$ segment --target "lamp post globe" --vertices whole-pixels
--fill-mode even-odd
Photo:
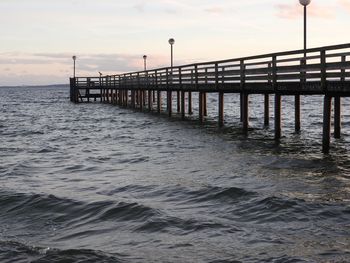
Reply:
[[[175,41],[175,39],[171,38],[170,37],[169,41],[168,41],[170,45],[174,45]]]
[[[311,2],[311,0],[299,0],[299,3],[304,6],[308,6]]]

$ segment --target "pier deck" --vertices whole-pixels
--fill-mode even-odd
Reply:
[[[341,135],[341,97],[350,96],[350,62],[348,58],[350,54],[350,44],[344,44],[303,50],[299,50],[225,60],[154,69],[144,71],[97,77],[83,77],[71,78],[70,82],[71,88],[70,92],[71,101],[78,103],[98,100],[133,108],[153,110],[153,101],[157,104],[157,112],[161,111],[161,100],[162,92],[166,92],[167,108],[170,117],[172,113],[172,96],[175,91],[177,98],[177,111],[181,113],[184,119],[186,113],[185,100],[187,92],[188,106],[187,113],[192,114],[192,92],[199,92],[199,118],[201,122],[206,114],[207,100],[206,93],[218,93],[219,103],[219,127],[224,125],[224,93],[239,93],[241,100],[240,107],[244,133],[248,133],[249,121],[249,104],[248,95],[253,94],[263,94],[265,98],[265,125],[269,126],[269,95],[275,95],[274,122],[275,139],[279,140],[281,136],[281,113],[282,107],[281,96],[288,95],[295,95],[295,128],[296,132],[300,131],[300,95],[324,95],[323,142],[323,152],[328,154],[330,146],[332,97],[334,100],[334,136],[338,139]]]

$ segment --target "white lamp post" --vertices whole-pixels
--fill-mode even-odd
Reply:
[[[148,70],[147,69],[147,55],[145,55],[143,56],[144,62],[144,71]]]
[[[77,57],[74,55],[73,57],[72,55],[73,63],[73,75],[74,79],[75,77],[76,73],[75,75],[76,71],[76,61]]]
[[[304,50],[308,49],[307,48],[307,7],[311,2],[311,0],[299,0],[299,2],[303,7],[304,5]],[[305,51],[305,55],[306,57],[306,53]]]
[[[173,45],[175,44],[175,40],[172,38],[170,38],[169,41],[168,41],[171,46],[171,68],[173,68]]]

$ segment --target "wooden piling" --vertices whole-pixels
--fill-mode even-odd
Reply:
[[[172,91],[167,91],[167,102],[168,116],[171,117],[172,115]]]
[[[191,115],[193,114],[192,107],[192,93],[190,90],[188,93],[188,114]]]
[[[224,125],[224,92],[220,91],[219,94],[219,107],[218,105],[219,113],[219,127],[223,127]]]
[[[242,114],[243,120],[243,132],[246,136],[248,134],[249,124],[249,95],[247,93],[243,93],[242,102],[243,110]]]
[[[203,93],[201,92],[200,91],[198,96],[199,100],[199,120],[201,124],[204,120],[203,107]]]
[[[185,102],[185,91],[182,90],[181,93],[181,116],[183,121],[185,118],[185,105],[186,107]]]
[[[140,111],[143,111],[144,103],[144,92],[145,91],[141,90],[139,92],[139,99],[140,99],[139,103]]]
[[[269,94],[265,94],[264,97],[264,126],[267,127],[269,126],[270,113],[269,106],[270,106],[269,99]]]
[[[298,133],[300,132],[301,126],[301,104],[300,95],[295,95],[295,132]]]
[[[324,103],[323,122],[323,135],[322,150],[325,154],[329,153],[330,147],[331,127],[331,113],[332,101],[332,97],[328,95],[325,95],[324,99]]]
[[[125,96],[124,103],[125,101],[124,106],[124,107],[128,107],[129,103],[128,98],[129,100],[129,91],[127,88],[124,92]]]
[[[337,139],[341,138],[341,97],[339,96],[335,96],[334,99],[334,138],[338,138]]]
[[[181,107],[181,96],[180,98],[181,94],[180,91],[177,91],[177,112],[180,113]]]
[[[207,113],[207,93],[205,92],[203,92],[203,115],[205,116],[209,115]]]
[[[275,140],[280,140],[281,136],[281,129],[282,131],[281,122],[281,95],[279,94],[275,94],[275,114],[274,118],[275,118],[274,122],[275,134]]]
[[[153,97],[152,92],[150,89],[148,92],[148,109],[150,113],[152,110],[152,105]]]
[[[157,92],[157,112],[160,113],[161,113],[161,92],[159,89]]]
[[[243,122],[243,114],[244,116],[243,109],[244,105],[243,100],[243,93],[240,93],[240,122]]]

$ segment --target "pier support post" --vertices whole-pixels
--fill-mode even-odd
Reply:
[[[161,113],[161,92],[159,89],[157,92],[157,112],[160,113]]]
[[[203,92],[203,115],[206,116],[207,116],[207,93],[205,92]]]
[[[203,115],[204,117],[203,110],[203,93],[201,92],[199,92],[199,97],[198,95],[199,99],[199,120],[201,124],[203,121]]]
[[[193,114],[192,107],[192,93],[190,90],[188,93],[188,114],[191,115]]]
[[[139,92],[139,101],[140,111],[143,111],[144,101],[144,92],[145,91],[141,90]]]
[[[123,92],[123,106],[126,107],[127,107],[128,101],[127,102],[128,96],[128,91],[126,88]]]
[[[133,89],[131,92],[131,106],[134,110],[136,106],[135,103],[135,92]]]
[[[167,91],[167,102],[168,116],[171,117],[172,115],[172,91]]]
[[[219,127],[223,127],[224,125],[224,92],[220,91],[219,94]]]
[[[247,93],[243,93],[242,100],[242,104],[243,108],[242,110],[243,128],[243,132],[246,136],[248,134],[249,122],[249,95]]]
[[[185,91],[182,90],[181,93],[181,115],[183,121],[185,118]]]
[[[181,102],[180,104],[181,100],[180,95],[181,97],[180,91],[177,91],[177,112],[179,113],[181,109]]]
[[[329,153],[330,146],[331,128],[331,113],[332,101],[332,97],[328,95],[325,95],[324,100],[324,104],[323,123],[323,135],[322,150],[325,154]]]
[[[153,98],[152,91],[150,90],[148,90],[148,111],[151,112],[152,110],[152,104]]]
[[[300,107],[301,109],[301,104],[300,95],[295,95],[295,132],[298,133],[300,132],[301,126],[301,112]]]
[[[341,138],[341,98],[340,96],[336,96],[334,99],[334,137],[338,139]]]
[[[274,122],[275,128],[275,140],[280,140],[281,136],[281,129],[282,131],[281,122],[281,95],[279,94],[275,94],[275,118]]]
[[[243,114],[244,116],[243,108],[244,107],[243,103],[244,105],[243,100],[243,93],[240,93],[240,121],[243,122]]]
[[[267,127],[269,126],[270,113],[269,108],[269,94],[265,94],[264,97],[264,126]]]

